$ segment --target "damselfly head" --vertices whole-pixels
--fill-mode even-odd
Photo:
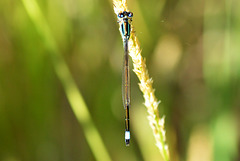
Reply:
[[[123,17],[128,18],[132,18],[133,17],[133,13],[131,12],[124,11],[118,14],[118,18],[125,18]]]

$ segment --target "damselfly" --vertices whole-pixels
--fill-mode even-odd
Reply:
[[[130,99],[130,80],[129,63],[129,59],[128,42],[130,37],[131,29],[131,23],[133,15],[133,13],[131,12],[124,11],[118,14],[118,16],[119,21],[118,21],[120,24],[120,30],[122,35],[124,51],[124,61],[123,65],[122,84],[122,93],[123,103],[125,111],[125,142],[127,146],[129,145],[130,141],[130,132],[129,117]]]

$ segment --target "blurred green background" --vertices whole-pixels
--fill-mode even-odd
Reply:
[[[131,147],[125,147],[124,138],[124,110],[122,104],[121,88],[122,58],[123,53],[121,37],[119,33],[116,16],[113,11],[111,0],[21,0],[0,0],[0,161],[93,161],[97,159],[92,147],[98,148],[100,153],[105,150],[97,144],[96,137],[88,134],[92,129],[99,132],[108,154],[113,161],[161,161],[162,157],[156,147],[152,133],[148,124],[146,112],[136,76],[132,72],[132,105],[130,113],[131,121]],[[159,108],[160,114],[166,116],[167,141],[170,149],[170,157],[172,161],[240,161],[240,135],[239,131],[240,97],[240,0],[211,0],[207,1],[199,0],[128,0],[129,9],[134,13],[133,23],[142,48],[142,55],[146,58],[150,75],[154,81],[155,94],[162,101]],[[85,117],[84,106],[76,90],[80,91],[91,116],[85,119],[77,119],[76,112]],[[89,140],[93,142],[93,146],[89,146]]]

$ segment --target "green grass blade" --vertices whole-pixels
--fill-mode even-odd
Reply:
[[[100,135],[93,122],[87,107],[82,96],[75,83],[67,66],[67,65],[62,57],[59,52],[54,38],[51,33],[50,29],[36,1],[37,0],[22,0],[25,8],[28,14],[35,25],[45,44],[51,55],[56,73],[61,82],[72,109],[77,118],[79,123],[82,125],[85,136],[88,143],[97,161],[109,161],[111,160],[106,148],[104,145],[103,141],[100,136]]]

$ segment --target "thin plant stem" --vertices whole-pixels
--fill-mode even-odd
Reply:
[[[29,16],[35,25],[44,42],[47,49],[52,59],[54,68],[56,73],[62,84],[68,100],[73,111],[78,121],[82,126],[87,141],[97,161],[111,161],[110,157],[105,146],[104,147],[103,141],[93,121],[87,107],[86,103],[85,103],[80,91],[79,91],[66,63],[58,50],[56,43],[49,27],[36,1],[37,0],[22,0],[24,6]]]
[[[137,76],[140,82],[139,85],[141,91],[142,91],[145,101],[144,105],[146,106],[148,114],[148,117],[149,123],[153,131],[153,134],[155,138],[156,142],[156,144],[165,161],[169,161],[169,151],[168,146],[166,142],[166,139],[164,125],[164,115],[161,119],[159,116],[158,106],[160,102],[156,98],[154,93],[155,91],[152,86],[153,82],[153,81],[149,76],[146,64],[146,60],[141,56],[141,51],[139,43],[132,25],[132,29],[131,36],[129,42],[129,54],[132,58],[133,64],[134,69],[133,70]],[[121,12],[126,11],[128,11],[126,0],[113,0],[114,8],[116,15]]]

